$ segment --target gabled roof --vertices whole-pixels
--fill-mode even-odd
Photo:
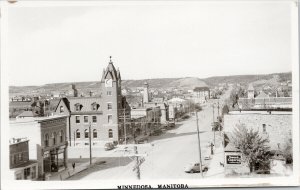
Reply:
[[[268,95],[263,92],[265,91],[261,91],[259,95],[254,98],[268,98],[269,96]]]

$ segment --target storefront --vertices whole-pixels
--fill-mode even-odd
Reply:
[[[37,171],[38,165],[36,161],[28,161],[28,162],[20,166],[13,169],[14,177],[17,180],[36,180],[38,178],[38,174]]]
[[[44,165],[44,172],[48,173],[51,172],[58,172],[65,169],[67,167],[66,156],[66,150],[67,152],[66,146],[59,146],[61,147],[54,148],[50,150],[44,152],[44,161],[43,159]]]

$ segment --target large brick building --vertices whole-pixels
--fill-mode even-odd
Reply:
[[[67,120],[66,116],[52,116],[48,117],[42,117],[26,118],[13,121],[10,121],[10,138],[22,138],[27,137],[29,140],[29,160],[36,160],[38,165],[38,171],[37,169],[40,178],[45,174],[60,171],[67,168],[67,149],[68,145],[65,137],[67,125]]]
[[[115,68],[111,59],[107,67],[107,68],[103,70],[100,87],[101,95],[93,97],[73,97],[61,99],[55,111],[58,115],[67,115],[68,117],[67,138],[70,143],[70,146],[74,146],[89,145],[89,133],[91,133],[92,141],[92,145],[100,145],[104,142],[113,141],[118,141],[125,137],[124,131],[129,131],[124,129],[124,114],[126,124],[126,118],[130,119],[130,108],[125,97],[121,93],[121,78],[120,71],[115,69]],[[91,126],[91,131],[89,131],[89,126]],[[130,126],[126,125],[126,129]]]

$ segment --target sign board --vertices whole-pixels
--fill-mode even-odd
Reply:
[[[241,164],[241,156],[239,155],[227,155],[226,158],[226,163],[229,164]]]

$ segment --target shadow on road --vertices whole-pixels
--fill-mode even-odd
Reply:
[[[132,162],[132,161],[130,158],[126,157],[104,157],[100,158],[96,158],[96,161],[92,166],[85,170],[80,172],[77,174],[67,179],[68,180],[79,180],[83,178],[92,173],[97,172],[101,170],[105,170],[117,167],[124,166],[125,166]],[[99,173],[99,177],[101,180],[101,176]]]
[[[173,133],[169,131],[165,132],[158,136],[150,136],[149,142],[152,142],[158,140],[162,140],[170,138],[179,137],[192,135],[196,135],[197,134],[196,130],[195,132],[179,133]],[[203,133],[207,131],[200,131],[199,133],[201,133],[199,134]]]

